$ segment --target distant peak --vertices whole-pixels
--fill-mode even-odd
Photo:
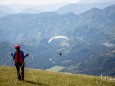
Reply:
[[[102,9],[97,8],[93,7],[95,8],[91,8],[90,11],[100,11]]]
[[[68,12],[70,13],[66,13],[63,15],[76,15],[72,12]]]

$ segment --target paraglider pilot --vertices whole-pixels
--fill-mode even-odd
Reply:
[[[62,54],[63,53],[59,53],[60,57]]]
[[[30,54],[28,53],[24,56],[23,50],[22,52],[20,49],[20,45],[17,44],[15,47],[16,51],[13,55],[13,53],[9,54],[12,56],[15,63],[16,68],[17,72],[18,79],[20,80],[24,80],[24,61],[25,57],[26,57]]]

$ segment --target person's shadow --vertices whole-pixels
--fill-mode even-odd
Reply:
[[[27,80],[23,80],[26,82],[34,85],[39,85],[46,86],[50,86],[47,84],[45,84],[32,81]]]

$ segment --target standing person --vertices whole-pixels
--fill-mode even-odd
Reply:
[[[27,53],[24,57],[24,54],[22,50],[20,50],[20,45],[17,44],[15,47],[16,51],[14,54],[12,52],[11,54],[13,58],[13,59],[15,62],[16,69],[17,71],[17,75],[19,80],[24,80],[24,61],[25,57],[26,57],[30,54]]]

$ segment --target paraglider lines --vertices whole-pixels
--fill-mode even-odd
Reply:
[[[37,86],[36,80],[33,74],[33,73],[29,67],[29,70]],[[27,64],[28,66],[28,63]]]
[[[12,58],[10,58],[1,66],[5,66]]]

